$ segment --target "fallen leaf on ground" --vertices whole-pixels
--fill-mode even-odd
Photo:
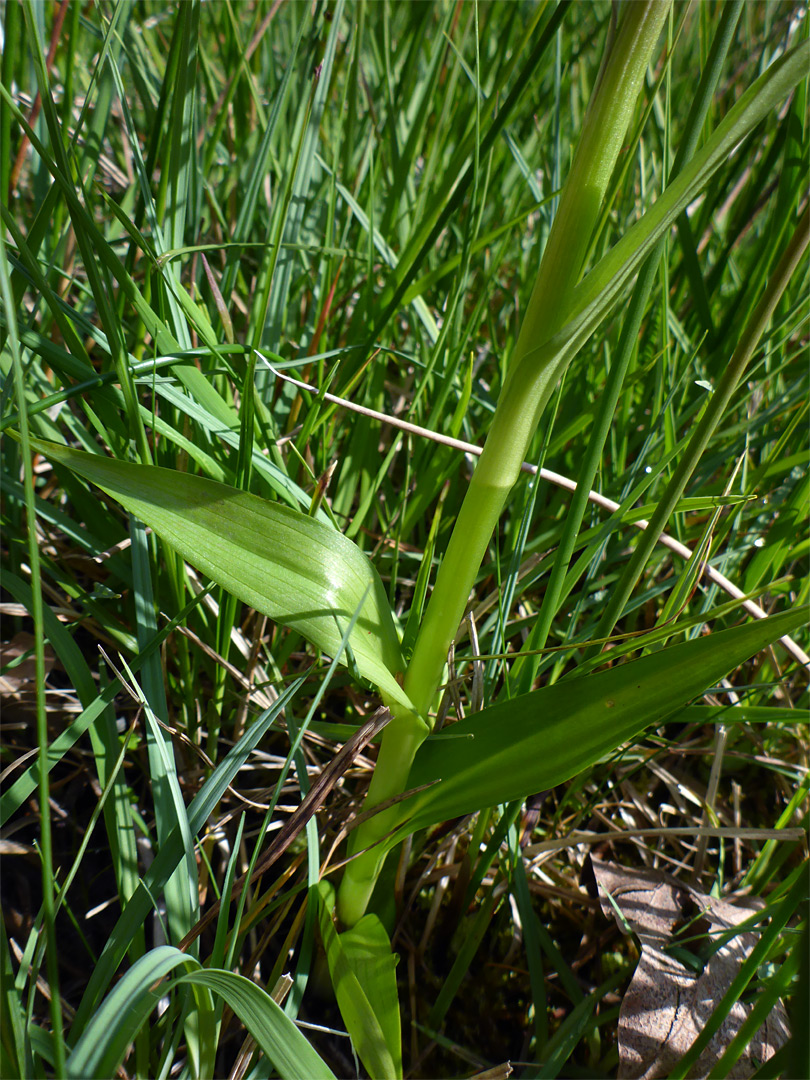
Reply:
[[[21,631],[14,636],[11,641],[0,643],[0,669],[7,669],[0,677],[0,695],[14,695],[31,684],[35,685],[36,675],[36,666],[34,654],[35,640],[32,634]],[[46,676],[55,664],[55,657],[49,645],[45,647],[45,670]]]
[[[641,957],[622,1003],[619,1020],[619,1078],[626,1080],[655,1080],[666,1077],[696,1039],[759,938],[755,931],[740,931],[709,957],[700,971],[700,950],[709,939],[747,919],[755,908],[744,908],[707,895],[662,872],[629,869],[592,858],[602,909],[607,918],[613,916],[624,932],[632,931],[642,944]],[[735,1080],[746,1080],[788,1040],[789,1034],[786,1012],[780,1002],[727,1075]],[[689,1077],[708,1077],[753,1007],[737,1001],[691,1071]],[[683,939],[684,956],[696,954],[695,970],[682,961],[672,948]]]

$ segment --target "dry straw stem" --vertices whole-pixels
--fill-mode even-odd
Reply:
[[[801,841],[806,836],[803,828],[785,828],[779,829],[735,827],[687,826],[683,827],[661,827],[618,829],[607,832],[575,831],[564,837],[532,844],[523,849],[525,858],[531,859],[540,854],[562,850],[582,845],[602,844],[607,841],[630,840],[637,838],[663,838],[684,836],[693,837],[721,838],[737,840],[758,840]]]

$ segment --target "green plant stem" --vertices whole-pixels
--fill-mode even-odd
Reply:
[[[566,321],[570,294],[582,274],[582,265],[610,178],[628,127],[647,65],[670,6],[666,0],[650,0],[628,7],[607,54],[583,124],[582,133],[549,237],[490,431],[443,560],[406,675],[405,688],[421,715],[425,715],[439,682],[449,647],[457,632],[474,581],[507,497],[518,477],[536,426],[560,376],[572,354],[537,351],[539,345],[550,340]]]
[[[354,831],[349,846],[349,854],[355,856],[347,866],[338,892],[337,909],[341,921],[347,926],[354,926],[365,912],[388,849],[381,841],[399,822],[399,807],[395,804],[377,813]],[[408,774],[417,750],[429,732],[427,726],[418,716],[406,712],[395,705],[390,705],[392,718],[385,730],[389,734],[382,739],[375,769],[364,806],[371,809],[398,795],[405,790]]]
[[[552,623],[559,609],[565,580],[587,503],[589,492],[593,487],[626,374],[638,339],[638,334],[666,241],[662,238],[641,269],[625,316],[619,343],[598,403],[598,408],[587,450],[577,478],[577,487],[570,504],[541,609],[524,647],[524,656],[513,665],[512,675],[519,692],[528,692],[533,684]],[[670,183],[694,154],[742,8],[742,0],[733,0],[724,6],[720,21],[669,177]]]
[[[810,240],[810,206],[804,212],[792,237],[769,281],[762,297],[742,334],[732,357],[717,387],[710,397],[706,408],[675,471],[634,551],[621,579],[611,591],[608,603],[593,636],[597,639],[607,638],[611,633],[651,554],[652,550],[683,493],[730,401],[736,390],[783,293],[806,251]],[[586,659],[599,652],[599,646],[594,646],[584,654]]]
[[[8,269],[4,236],[0,230],[0,287],[8,333],[8,344],[12,353],[15,391],[18,402],[21,452],[23,461],[24,484],[32,599],[31,611],[34,627],[34,645],[36,688],[36,720],[39,778],[40,853],[43,895],[42,912],[46,938],[46,959],[49,987],[50,1011],[53,1034],[53,1062],[56,1077],[64,1076],[66,1059],[59,980],[59,970],[55,924],[55,890],[49,792],[49,752],[47,718],[45,703],[44,622],[32,462],[23,366],[16,323],[16,312]]]
[[[403,685],[420,717],[426,719],[442,675],[448,650],[456,635],[484,555],[547,401],[575,351],[573,345],[560,350],[542,348],[566,322],[571,295],[580,277],[592,233],[637,100],[650,57],[670,8],[670,0],[645,0],[625,8],[619,26],[611,36],[585,119],[574,159],[548,239],[536,281],[487,439],[457,520],[420,629]],[[370,808],[402,791],[414,756],[429,729],[417,716],[394,708],[395,721],[386,729],[367,802]],[[363,915],[386,853],[383,845],[356,857],[347,867],[338,898],[339,916],[350,926]],[[353,851],[361,851],[384,836],[394,817],[394,809],[375,816],[357,830]]]

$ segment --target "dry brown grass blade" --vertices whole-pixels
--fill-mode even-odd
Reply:
[[[281,829],[273,843],[261,857],[249,878],[247,873],[238,879],[234,886],[229,902],[238,899],[245,887],[259,879],[287,849],[317,811],[339,779],[365,747],[386,725],[392,717],[387,708],[382,707],[346,741],[316,780],[299,807]],[[195,925],[180,944],[180,949],[185,950],[219,914],[221,904],[218,900]]]

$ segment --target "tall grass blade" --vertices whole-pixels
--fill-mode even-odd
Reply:
[[[290,1019],[264,989],[241,975],[223,970],[200,969],[192,971],[176,980],[180,984],[203,987],[220,995],[242,1021],[274,1067],[285,1080],[299,1080],[303,1077],[314,1080],[336,1080],[333,1073]]]
[[[142,924],[152,909],[155,896],[159,894],[185,855],[181,831],[178,825],[161,847],[133,896],[120,916],[90,977],[71,1029],[71,1038],[75,1041],[86,1027],[124,955],[137,927]],[[205,825],[227,788],[276,719],[291,702],[300,689],[300,681],[295,681],[250,728],[219,764],[187,808],[188,828],[195,837]]]
[[[160,992],[152,989],[155,984],[178,966],[198,966],[198,962],[171,946],[165,945],[153,949],[138,961],[123,977],[95,1011],[92,1020],[74,1047],[67,1062],[67,1076],[72,1080],[84,1080],[88,1078],[102,1079],[114,1076],[126,1053],[127,1048],[160,999]]]
[[[8,343],[11,352],[13,384],[20,417],[20,436],[25,504],[25,526],[31,581],[31,614],[33,619],[36,684],[36,738],[38,750],[39,782],[38,788],[42,895],[42,911],[46,944],[46,958],[50,1000],[50,1014],[54,1037],[54,1065],[58,1075],[63,1075],[65,1064],[65,1048],[60,991],[55,920],[55,892],[49,775],[47,767],[49,752],[49,735],[45,704],[44,611],[39,545],[37,532],[32,450],[26,406],[25,380],[7,258],[5,238],[0,229],[0,294],[8,323]]]

